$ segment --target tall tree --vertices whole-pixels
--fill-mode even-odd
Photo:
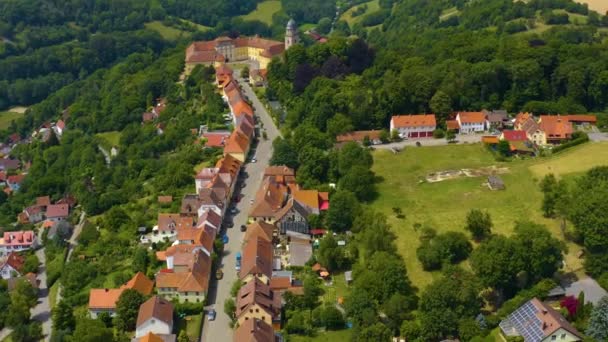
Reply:
[[[491,229],[493,225],[491,218],[489,214],[478,209],[471,209],[467,215],[467,223],[465,229],[469,231],[472,235],[475,240],[479,241],[491,234]]]
[[[116,314],[115,323],[116,327],[124,331],[129,331],[134,329],[140,305],[145,301],[145,297],[140,293],[133,289],[125,289],[120,296],[116,304]]]
[[[359,208],[359,203],[355,195],[348,191],[339,190],[333,194],[330,200],[332,204],[327,212],[326,218],[325,218],[328,228],[333,231],[340,232],[350,229],[355,216]]]
[[[588,324],[587,330],[585,331],[588,336],[593,338],[598,341],[603,341],[608,340],[608,296],[604,296],[597,304],[593,309],[590,316]]]

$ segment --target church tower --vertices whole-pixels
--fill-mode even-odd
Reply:
[[[293,19],[290,19],[288,23],[286,28],[285,41],[285,47],[286,51],[288,49],[295,44],[299,43],[298,29],[296,23]]]

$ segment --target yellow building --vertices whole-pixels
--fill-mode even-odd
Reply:
[[[256,69],[266,69],[273,57],[279,56],[285,51],[285,44],[281,42],[256,37],[240,37],[236,38],[220,37],[212,41],[198,42],[194,42],[187,48],[185,62],[186,68],[185,72],[187,76],[195,66],[200,64],[217,66],[227,62],[242,62],[249,61],[257,63]]]

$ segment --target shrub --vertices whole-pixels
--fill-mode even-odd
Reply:
[[[360,22],[362,26],[366,27],[379,25],[381,24],[390,16],[391,12],[390,10],[383,9],[372,13],[365,15]]]

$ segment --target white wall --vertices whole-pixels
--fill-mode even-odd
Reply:
[[[150,332],[159,335],[167,335],[172,333],[172,329],[173,327],[166,323],[155,318],[150,318],[142,324],[137,327],[136,332],[136,337],[139,338],[144,336]]]

